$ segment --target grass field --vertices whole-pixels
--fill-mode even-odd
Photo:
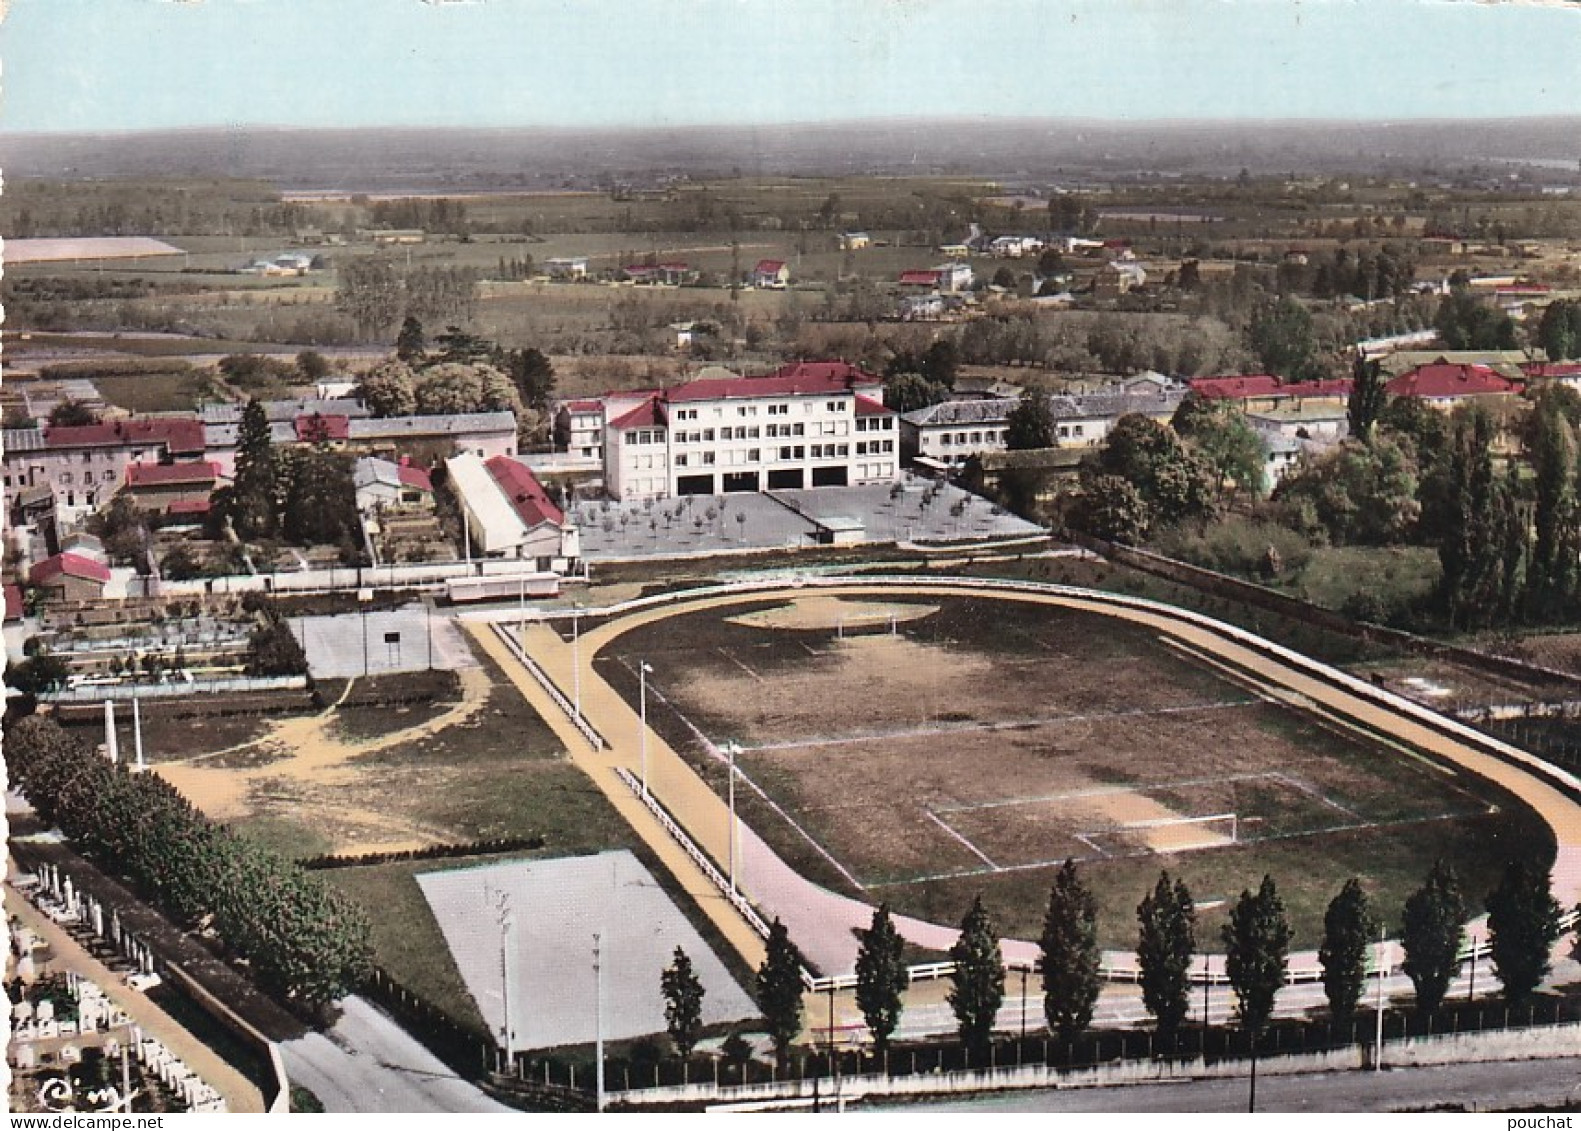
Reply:
[[[1530,812],[1470,779],[1314,713],[1271,700],[1249,684],[1122,622],[1070,610],[928,596],[889,619],[854,602],[818,617],[764,607],[687,616],[632,632],[599,658],[607,679],[630,695],[638,657],[651,663],[650,718],[717,786],[725,777],[710,743],[742,742],[747,819],[786,857],[818,881],[936,920],[954,921],[980,890],[1006,932],[1035,938],[1052,869],[1067,857],[1079,859],[1100,896],[1104,941],[1117,947],[1134,941],[1134,907],[1163,866],[1184,876],[1205,905],[1231,899],[1269,872],[1281,886],[1301,947],[1316,947],[1324,904],[1353,873],[1369,885],[1391,918],[1439,854],[1458,866],[1474,902],[1497,878],[1504,844],[1540,842],[1548,833]],[[1223,909],[1204,906],[1204,940],[1212,944]]]

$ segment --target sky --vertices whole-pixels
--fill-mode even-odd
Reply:
[[[0,132],[112,131],[213,126],[629,126],[811,122],[877,118],[1300,119],[1406,119],[1581,114],[1581,0],[1524,3],[1463,0],[237,0],[12,0],[0,33]]]

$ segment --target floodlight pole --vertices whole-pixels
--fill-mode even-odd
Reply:
[[[578,724],[582,722],[579,630],[579,625],[581,610],[580,604],[573,604],[573,703],[575,717]]]
[[[726,744],[726,750],[729,757],[728,784],[729,826],[728,868],[730,889],[733,897],[737,894],[737,826],[736,803],[736,758],[740,748],[738,743],[733,741]]]
[[[1384,961],[1384,953],[1385,927],[1380,925],[1376,957],[1376,963],[1378,970],[1378,982],[1376,1010],[1375,1059],[1374,1072],[1382,1071],[1384,1023],[1384,983],[1386,972]]]
[[[604,1043],[602,1009],[601,938],[600,933],[594,933],[593,938],[593,969],[595,981],[595,1047],[596,1069],[596,1109],[600,1112],[604,1112],[606,1104],[605,1082]]]
[[[644,798],[648,798],[648,731],[646,701],[646,676],[654,669],[645,661],[639,661],[639,670],[640,733],[639,738],[641,774],[641,788]]]
[[[509,892],[498,892],[496,904],[501,934],[501,961],[504,1047],[509,1070],[513,1073],[515,1069],[514,1033],[510,1011],[510,947],[514,924]]]

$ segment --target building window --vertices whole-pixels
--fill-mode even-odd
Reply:
[[[826,402],[826,411],[833,413],[837,413],[841,411],[841,403],[838,401]]]
[[[688,457],[685,453],[675,455],[674,460],[675,467],[684,467],[688,466]]]

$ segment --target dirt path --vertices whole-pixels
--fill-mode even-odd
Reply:
[[[468,723],[485,708],[491,683],[487,672],[480,667],[458,668],[461,700],[433,719],[363,741],[348,741],[333,734],[337,704],[315,715],[288,718],[273,724],[266,735],[235,747],[179,762],[162,763],[153,768],[209,817],[228,822],[260,814],[269,798],[288,800],[298,821],[325,829],[354,829],[354,835],[343,835],[335,850],[353,846],[357,852],[397,851],[447,840],[448,831],[348,803],[343,791],[373,773],[357,760]],[[234,755],[249,750],[278,756],[261,766],[223,767],[211,764],[221,754]]]

